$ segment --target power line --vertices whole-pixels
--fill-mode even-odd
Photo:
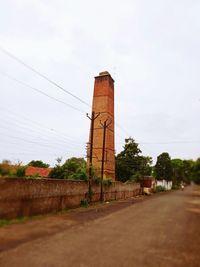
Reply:
[[[0,50],[5,54],[16,61],[32,71],[52,84],[58,88],[76,99],[82,103],[86,105],[91,108],[91,105],[74,94],[64,88],[57,83],[50,79],[46,76],[41,73],[14,55],[1,46],[0,45]],[[41,91],[14,78],[14,80],[39,92],[43,94],[45,94],[46,93],[42,92]],[[128,133],[119,123],[115,123],[117,127],[123,131],[123,132],[127,134]],[[55,99],[53,100],[55,100],[62,103],[64,101],[62,101]],[[46,95],[49,97],[53,99],[53,97]],[[70,105],[64,102],[66,104],[69,106]],[[74,108],[73,106],[73,108],[77,110],[77,108]],[[9,76],[8,74],[7,76]]]
[[[61,90],[70,95],[84,104],[91,108],[91,105],[86,102],[79,97],[69,91],[65,89],[61,86],[55,82],[50,79],[46,76],[42,74],[38,71],[24,62],[20,59],[11,53],[1,46],[0,45],[0,50],[11,58],[15,60],[19,63],[23,65],[27,68],[29,69],[49,82],[60,89]],[[66,105],[76,110],[83,112],[85,112],[81,110],[76,108],[69,104],[50,96],[36,88],[33,87],[25,83],[14,78],[9,75],[4,73],[4,75],[5,75],[11,79],[28,87],[50,98],[55,100],[56,101]],[[119,123],[115,123],[117,127],[127,134],[128,133]]]
[[[20,140],[23,142],[29,143],[31,144],[35,144],[41,147],[46,147],[45,148],[45,149],[53,151],[67,151],[74,152],[78,150],[76,149],[74,149],[70,147],[65,146],[64,148],[64,146],[60,148],[61,147],[59,147],[54,144],[51,144],[49,147],[49,144],[45,143],[38,143],[38,142],[34,140],[30,140],[22,138],[17,136],[13,136],[7,135],[8,139],[9,138]],[[21,147],[20,144],[16,143],[16,144],[13,143],[12,145],[18,145],[20,147],[20,151],[21,151]],[[5,146],[9,146],[11,144],[10,142]],[[42,148],[43,151],[44,148]]]
[[[17,154],[22,152],[29,153],[34,153],[38,155],[38,148],[36,151],[34,146],[32,146],[33,150],[27,148],[31,148],[29,147],[22,147],[22,145],[18,142],[13,142],[13,139],[12,141],[8,141],[10,142],[6,144],[6,146],[1,145],[1,152],[3,152],[2,149],[6,148],[6,152],[12,153],[16,153]],[[20,140],[24,141],[22,142],[27,142],[32,144],[33,143],[38,145],[41,146],[45,145],[45,147],[40,150],[39,155],[41,155],[41,153],[46,154],[59,153],[59,155],[65,153],[65,154],[69,154],[75,152],[72,148],[64,149],[64,151],[59,149],[59,148],[52,150],[52,148],[48,146],[46,146],[46,144],[42,144],[37,142],[31,141],[26,139],[26,140],[19,137],[11,136],[8,137],[10,138]],[[19,146],[20,148],[18,152],[11,151],[7,151],[14,145],[15,146]],[[3,140],[0,140],[0,144],[1,143],[5,145],[5,141],[4,143]],[[50,151],[46,151],[46,149],[49,150],[50,148]]]
[[[53,141],[55,140],[46,139],[40,136],[29,136],[32,138],[40,138],[41,141],[44,141],[49,142],[54,145],[59,145],[66,146],[68,147],[69,145],[73,147],[74,149],[74,144],[68,143],[63,142],[65,141],[61,141],[61,143],[57,142]],[[3,128],[0,124],[0,129],[4,129],[10,131],[9,127],[7,127],[3,126]],[[21,129],[17,129],[17,130],[19,133]],[[22,129],[22,134],[26,133],[25,131],[24,133]],[[78,145],[79,149],[81,146]]]
[[[140,145],[161,145],[176,144],[193,144],[200,143],[200,141],[186,141],[182,140],[184,141],[180,140],[182,141],[174,141],[158,142],[145,142],[147,141],[142,142],[136,141],[136,143],[138,143]],[[124,133],[126,133],[128,132],[124,130],[118,123],[118,126],[116,122],[115,124],[117,125],[119,129],[123,130]],[[120,138],[124,140],[128,138],[123,138],[122,136],[117,133],[115,134]],[[121,142],[119,143],[119,142],[117,143],[121,145],[122,144]],[[130,134],[129,136],[131,136]]]
[[[49,127],[42,124],[37,121],[32,120],[29,118],[23,115],[12,111],[6,108],[4,108],[0,107],[1,110],[5,110],[11,117],[15,117],[15,124],[17,119],[17,122],[18,120],[20,124],[23,123],[23,126],[21,127],[24,127],[24,120],[30,124],[30,123],[34,124],[34,128],[35,126],[35,125],[39,128],[45,129],[47,132],[47,130],[52,134],[56,135],[67,140],[67,141],[74,142],[77,144],[79,144],[78,143],[82,145],[82,143],[78,142],[70,137],[65,133],[61,133],[55,129],[53,128],[49,128]],[[12,122],[13,124],[13,121]]]
[[[200,143],[200,141],[172,141],[168,142],[151,142],[153,143],[149,142],[142,142],[138,144],[147,145],[166,145],[170,144],[168,145],[175,144],[193,144]]]
[[[6,137],[8,137],[14,139],[20,140],[26,142],[38,145],[50,148],[50,146],[45,144],[41,144],[37,142],[28,140],[23,138],[10,135],[6,135]]]
[[[45,147],[49,149],[52,149],[52,146],[50,145],[49,147],[49,144],[39,143],[35,141],[29,140],[19,137],[6,134],[6,137],[13,139],[21,140],[22,141],[28,143],[34,144]],[[73,148],[67,148],[65,149],[69,149],[69,150]],[[53,148],[53,150],[54,149],[56,148]]]
[[[18,122],[14,122],[14,126],[20,127],[21,128],[17,128],[17,131],[23,131],[21,132],[27,134],[26,130],[29,130],[28,134],[32,133],[33,132],[37,134],[42,134],[44,137],[44,133],[39,132],[34,129],[27,127],[26,127],[23,125],[18,124]],[[70,144],[68,139],[67,141],[63,139],[64,140],[57,140],[63,143],[61,144],[68,144],[66,145],[72,144],[72,141],[70,141]],[[8,124],[7,127],[0,125],[0,128],[4,128],[9,130],[11,130],[7,128],[12,128],[12,125],[10,124]],[[74,145],[78,147],[85,145],[83,144],[85,143],[81,144],[76,144],[74,141],[73,146],[74,148]],[[1,122],[6,122],[8,121],[3,118],[2,117]],[[51,139],[46,141],[48,141],[52,142],[51,136],[47,136],[46,137]],[[15,128],[14,131],[16,131],[16,130]],[[35,136],[38,137],[40,136]],[[43,138],[42,136],[41,138]]]
[[[115,122],[115,125],[122,131],[129,136],[129,133],[123,128],[125,127],[123,127],[118,123]]]
[[[92,106],[90,105],[79,97],[67,90],[61,86],[60,85],[49,78],[32,67],[30,66],[26,63],[8,51],[1,46],[0,45],[0,50],[5,54],[16,61],[24,66],[30,70],[46,80],[58,88],[66,93],[79,101],[84,104],[90,107]]]
[[[171,140],[173,141],[159,142],[144,142],[146,141],[142,142],[138,141],[135,140],[135,142],[139,145],[161,145],[176,144],[193,144],[200,143],[200,140],[195,141],[191,140],[193,141],[180,140],[182,141],[175,141]],[[115,144],[122,145],[120,144],[124,145],[127,143],[122,144],[121,142],[118,142]]]
[[[11,80],[23,85],[24,86],[25,86],[35,91],[36,92],[41,94],[55,101],[60,103],[77,111],[81,112],[85,114],[86,112],[80,109],[75,107],[72,105],[67,103],[52,96],[51,96],[44,92],[28,84],[24,83],[24,82],[19,80],[12,76],[4,72],[3,73],[0,69],[0,74],[5,76]]]
[[[17,57],[13,54],[8,51],[1,46],[0,45],[0,50],[5,54],[16,61],[24,66],[41,77],[49,82],[55,86],[69,95],[73,97],[82,103],[88,106],[89,107],[91,107],[91,105],[86,102],[79,97],[67,90],[43,74],[38,71],[34,68],[30,66],[26,63]],[[85,112],[63,101],[53,97],[36,88],[29,85],[5,73],[1,72],[1,74],[2,74],[13,80],[38,92],[56,101],[74,109],[85,113]],[[199,141],[180,141],[176,142],[167,142],[155,143],[142,142],[139,144],[150,145],[156,145],[175,144],[200,143]],[[128,133],[119,123],[115,123],[117,127],[127,134]]]
[[[2,153],[2,149],[5,147],[3,145],[7,145],[5,146],[8,150],[9,145],[10,146],[14,146],[12,145],[16,146],[19,146],[20,148],[20,153],[22,151],[22,147],[20,143],[18,141],[17,143],[12,141],[8,141],[10,142],[6,144],[5,143],[1,138],[0,143],[3,144],[2,146],[1,144],[1,151]],[[26,149],[31,147],[29,147],[24,148],[23,146],[23,152],[25,148],[26,153],[27,152],[34,152],[35,147],[32,146],[31,148],[33,148],[33,150],[29,149]],[[15,153],[19,153],[17,152],[12,152]]]

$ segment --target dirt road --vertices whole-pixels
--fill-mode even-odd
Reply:
[[[85,211],[80,210],[66,215],[53,216],[21,224],[0,228],[0,266],[3,267],[53,267],[72,266],[87,267],[109,266],[116,267],[120,266],[141,267],[179,267],[200,267],[200,187],[191,186],[182,191],[178,191],[154,196],[147,198],[143,201],[132,201],[116,204],[117,203],[105,205],[103,208],[96,207]]]

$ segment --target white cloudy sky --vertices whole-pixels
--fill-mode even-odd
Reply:
[[[168,151],[172,158],[195,158],[199,157],[200,137],[199,113],[200,109],[200,93],[199,89],[200,79],[200,0],[100,0],[60,0],[56,1],[46,0],[0,0],[0,46],[83,100],[91,104],[93,91],[94,78],[100,71],[109,70],[115,81],[115,120],[124,130],[116,126],[116,151],[120,151],[125,137],[131,136],[138,142],[144,155],[150,155],[155,159],[161,152]],[[90,108],[63,92],[4,53],[0,49],[0,160],[9,159],[16,163],[19,159],[25,163],[33,159],[40,159],[53,165],[57,157],[67,158],[73,156],[85,156],[85,144],[88,138],[89,122],[84,113],[90,112]],[[81,110],[77,111],[53,100],[9,78],[5,74],[21,81]]]

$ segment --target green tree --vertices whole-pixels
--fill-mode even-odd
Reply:
[[[194,168],[195,162],[192,160],[183,160],[183,182],[184,182],[188,184],[190,183],[194,174]]]
[[[25,175],[26,167],[24,166],[18,166],[16,170],[16,176],[19,177],[25,177]]]
[[[139,173],[143,176],[150,176],[152,173],[152,165],[153,161],[151,157],[147,156],[140,156],[139,159]]]
[[[183,160],[179,159],[173,159],[171,160],[172,168],[172,172],[173,176],[172,181],[173,179],[173,185],[175,186],[179,186],[181,182],[182,182],[184,177],[183,174],[184,170],[183,169]]]
[[[59,163],[53,168],[49,175],[49,177],[53,178],[62,179],[82,180],[87,180],[86,167],[86,162],[83,158],[79,158],[73,157],[69,159],[65,161],[66,162],[62,165]]]
[[[157,161],[154,169],[156,178],[159,179],[163,179],[168,180],[166,181],[172,180],[172,166],[171,159],[168,153],[166,152],[164,152],[157,157]]]
[[[125,144],[122,151],[116,156],[115,164],[116,162],[116,174],[117,180],[124,182],[130,179],[133,175],[137,173],[137,171],[139,168],[139,155],[141,152],[141,151],[138,146],[138,145],[133,138],[129,137],[130,138],[125,139]]]
[[[125,139],[125,144],[122,151],[116,156],[116,174],[117,180],[124,182],[128,180],[138,180],[141,176],[146,175],[150,175],[152,170],[151,167],[152,161],[151,157],[147,157],[140,155],[142,151],[140,149],[138,143],[136,143],[134,139],[130,137],[130,138]]]
[[[200,184],[200,158],[199,158],[194,162],[193,166],[193,170],[192,179],[196,184]]]
[[[180,185],[181,181],[182,182],[189,184],[192,180],[196,181],[196,178],[198,181],[198,163],[200,160],[200,159],[197,159],[197,161],[189,160],[174,159],[170,162],[172,162],[173,176],[173,181],[174,185]]]
[[[48,168],[49,166],[49,164],[47,164],[40,160],[33,160],[27,164],[29,165],[27,166],[37,167],[44,168]]]

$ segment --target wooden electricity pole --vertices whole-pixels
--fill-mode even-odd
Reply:
[[[89,163],[89,174],[88,187],[89,201],[91,201],[91,196],[92,192],[91,188],[92,174],[92,167],[93,151],[93,142],[94,126],[94,122],[100,114],[101,113],[97,113],[96,116],[94,110],[92,113],[91,119],[88,114],[88,113],[86,114],[87,116],[91,121],[90,138],[90,146]]]
[[[102,125],[103,131],[103,140],[102,151],[101,172],[101,191],[100,198],[103,203],[103,178],[104,170],[105,154],[105,149],[106,133],[106,129],[109,127],[112,122],[112,120],[109,121],[109,123],[107,118],[106,122],[105,120],[103,124],[100,120],[100,124]]]

